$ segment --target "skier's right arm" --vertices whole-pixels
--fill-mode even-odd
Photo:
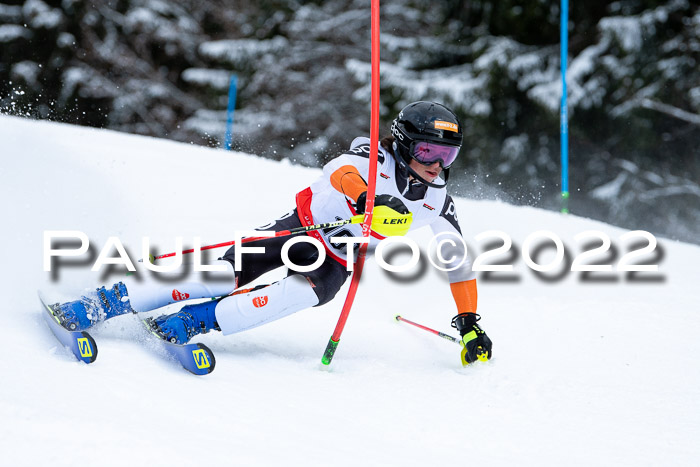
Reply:
[[[333,188],[342,193],[356,203],[362,193],[367,192],[367,184],[355,166],[351,165],[344,165],[334,171],[330,174],[330,181]]]
[[[324,166],[324,175],[330,182],[331,186],[349,200],[353,202],[354,208],[353,214],[364,214],[368,187],[365,178],[369,170],[369,158],[358,155],[365,152],[356,148],[353,150],[358,154],[344,154],[331,161]],[[405,235],[409,229],[412,222],[412,215],[401,200],[388,194],[380,194],[375,196],[375,207],[372,228],[375,232],[385,237]]]
[[[412,220],[412,215],[400,199],[386,194],[380,194],[375,197],[375,210],[371,229],[383,236],[404,235],[409,230]],[[355,203],[355,210],[357,214],[364,214],[368,187],[366,182],[357,169],[351,165],[343,165],[330,174],[331,186]]]

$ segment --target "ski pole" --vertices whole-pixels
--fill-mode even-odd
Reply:
[[[299,233],[315,230],[338,227],[344,225],[362,223],[363,219],[363,215],[356,215],[350,219],[327,223],[317,224],[309,226],[305,226],[276,232],[274,236],[247,237],[242,239],[240,243],[245,243],[279,237],[289,236]],[[235,241],[225,242],[201,247],[199,251],[203,251],[228,246],[235,245]],[[155,260],[176,256],[176,252],[169,253],[157,256],[151,258],[152,262]],[[181,254],[188,254],[194,252],[194,249],[189,249],[181,252]],[[138,262],[143,262],[143,259],[139,259]]]
[[[404,322],[429,332],[450,341],[461,345],[461,340],[452,336],[435,330],[427,327],[406,319],[399,315],[395,316],[396,321],[400,322]]]

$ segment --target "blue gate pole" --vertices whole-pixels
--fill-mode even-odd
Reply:
[[[232,75],[230,80],[229,93],[228,107],[227,114],[226,131],[225,135],[224,146],[226,150],[231,150],[232,142],[232,130],[235,106],[236,99],[237,79],[236,75]]]
[[[569,188],[568,159],[568,120],[567,97],[567,86],[566,79],[568,48],[568,0],[561,0],[560,35],[560,55],[562,90],[560,110],[560,140],[561,162],[561,213],[568,213]]]

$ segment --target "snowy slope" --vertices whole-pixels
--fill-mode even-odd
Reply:
[[[455,310],[444,276],[429,266],[419,281],[398,282],[370,261],[330,372],[319,371],[320,358],[337,319],[346,289],[332,303],[241,334],[227,337],[214,333],[198,337],[217,353],[217,370],[207,377],[195,377],[152,354],[138,341],[139,327],[132,315],[114,319],[93,330],[100,349],[98,361],[90,366],[75,362],[58,344],[42,320],[35,294],[38,287],[61,299],[102,281],[118,281],[119,273],[103,278],[89,271],[91,264],[60,269],[57,281],[41,270],[43,230],[79,230],[86,233],[98,252],[109,236],[119,236],[134,259],[140,257],[141,236],[149,236],[162,252],[172,250],[175,236],[201,236],[204,243],[230,240],[234,230],[258,226],[293,208],[293,195],[316,178],[320,171],[233,153],[105,131],[0,116],[0,196],[3,212],[1,277],[4,333],[0,366],[0,450],[4,465],[157,465],[436,465],[449,462],[458,465],[697,465],[700,461],[700,319],[699,315],[700,247],[661,239],[660,281],[631,282],[620,272],[607,281],[583,281],[576,272],[551,282],[537,277],[519,258],[515,262],[515,282],[480,281],[479,300],[483,326],[494,341],[494,360],[463,370],[456,345],[392,320],[396,313],[446,332]],[[622,255],[627,246],[618,239],[624,230],[582,218],[492,202],[459,199],[456,206],[469,247],[484,247],[474,236],[493,228],[509,233],[518,249],[530,233],[547,228],[560,236],[573,256],[579,252],[574,235],[592,229],[607,232]],[[413,234],[416,240],[428,241],[430,231]],[[546,264],[548,249],[539,261]]]

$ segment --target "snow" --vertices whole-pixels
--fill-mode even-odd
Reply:
[[[185,82],[201,86],[208,86],[218,90],[228,90],[232,74],[230,70],[216,69],[190,68],[182,72],[181,77]]]
[[[488,116],[491,112],[492,108],[483,91],[488,78],[484,72],[474,77],[471,65],[462,65],[435,70],[417,71],[408,72],[400,66],[388,63],[382,63],[382,80],[389,85],[402,90],[402,105],[406,105],[421,98],[426,95],[434,96],[435,100],[440,100],[448,97],[469,110],[470,115],[479,116]],[[345,62],[346,70],[355,76],[357,80],[367,84],[355,92],[354,96],[357,100],[369,101],[371,64],[360,60],[350,59]]]
[[[11,76],[13,80],[21,79],[33,87],[39,87],[38,79],[40,74],[40,65],[32,61],[22,61],[15,63],[12,67]]]
[[[419,38],[415,37],[405,37],[399,36],[389,33],[382,33],[380,36],[381,45],[385,47],[389,53],[395,53],[405,49],[409,49],[418,47],[420,43]]]
[[[569,114],[573,113],[577,107],[585,109],[601,106],[605,98],[606,78],[600,73],[601,69],[618,79],[622,80],[638,73],[637,54],[643,47],[645,38],[653,37],[656,25],[667,21],[669,14],[676,9],[685,7],[682,0],[668,3],[638,15],[607,17],[601,19],[597,26],[601,39],[596,43],[587,47],[571,60],[566,73],[567,82]],[[532,85],[527,91],[529,97],[554,112],[559,108],[561,96],[561,81],[558,71],[559,63],[556,70],[551,66],[545,71],[538,72],[536,67],[518,83],[519,89],[526,89]],[[673,80],[678,78],[685,63],[684,58],[670,57],[658,61],[657,67],[666,80]],[[513,45],[506,39],[501,39],[495,43],[497,47],[493,47],[479,59],[484,61],[484,67],[496,56],[502,62]],[[624,102],[611,110],[612,115],[619,116],[639,106],[639,99],[633,99]],[[666,43],[661,49],[670,52],[685,46],[684,41],[675,38]],[[518,71],[520,58],[512,60],[509,69],[511,73]],[[525,64],[530,65],[541,50],[534,52],[535,57],[528,57]],[[639,97],[658,90],[650,88],[642,91]],[[619,44],[622,53],[615,52],[614,44]],[[625,95],[619,95],[621,100]],[[641,87],[636,83],[635,88]]]
[[[599,23],[599,27],[602,31],[615,37],[618,39],[623,50],[628,53],[633,53],[639,50],[642,46],[643,39],[642,36],[642,25],[637,17],[633,16],[631,17],[614,17],[602,18]]]
[[[185,44],[187,49],[195,47],[191,37],[199,32],[199,24],[190,17],[187,11],[176,5],[170,3],[152,0],[144,1],[141,6],[128,10],[123,19],[123,25],[125,32],[132,34],[143,33],[151,33],[156,40],[165,43],[166,50],[169,41]]]
[[[602,40],[600,43],[586,48],[576,57],[572,60],[566,72],[567,80],[567,89],[569,93],[568,101],[570,106],[574,107],[579,106],[585,109],[591,107],[600,105],[605,95],[604,87],[600,77],[588,78],[594,72],[596,61],[605,53],[609,46],[608,40]],[[561,97],[561,87],[558,96]]]
[[[502,67],[507,67],[508,58],[513,52],[518,50],[521,45],[507,37],[493,37],[478,39],[473,47],[478,48],[485,47],[484,53],[480,55],[478,59],[474,63],[475,69],[484,72],[488,71],[495,62]]]
[[[692,106],[699,111],[700,111],[700,86],[692,88],[689,92],[689,95],[691,99]]]
[[[55,8],[51,8],[45,3],[40,0],[27,0],[23,6],[23,13],[25,17],[34,29],[54,29],[58,27],[63,19],[63,15],[60,9]]]
[[[44,230],[78,230],[86,232],[97,252],[110,235],[118,236],[135,259],[145,235],[164,252],[172,249],[175,236],[201,236],[204,243],[230,240],[234,231],[260,225],[292,208],[294,194],[314,180],[321,171],[236,153],[94,129],[0,116],[0,139],[4,142],[0,162],[0,196],[4,217],[0,277],[4,299],[0,397],[0,448],[5,466],[74,465],[87,459],[99,465],[361,465],[425,466],[452,463],[499,466],[608,465],[697,465],[700,460],[700,374],[697,357],[700,352],[699,246],[661,239],[660,280],[633,282],[620,273],[590,282],[571,272],[556,280],[541,280],[518,259],[514,263],[516,281],[490,281],[480,273],[479,305],[483,327],[495,342],[492,361],[462,369],[456,345],[392,320],[396,314],[451,334],[449,320],[456,311],[445,278],[429,266],[419,281],[400,283],[370,260],[330,371],[319,371],[320,358],[336,322],[347,288],[331,303],[228,338],[216,332],[197,337],[217,354],[216,372],[198,378],[153,354],[138,342],[139,326],[134,316],[119,317],[93,329],[100,355],[93,365],[78,363],[58,344],[41,318],[35,289],[44,290],[57,300],[96,283],[119,280],[120,272],[105,278],[89,271],[90,263],[60,269],[56,282],[42,268],[42,239]],[[574,256],[579,250],[574,235],[592,229],[607,233],[622,255],[626,248],[620,228],[573,216],[488,201],[455,200],[469,248],[484,247],[474,237],[493,228],[508,233],[519,250],[528,235],[543,228],[558,234]],[[430,231],[418,231],[410,236],[424,245],[430,238]]]
[[[527,152],[529,148],[529,138],[527,134],[523,134],[516,136],[512,136],[504,139],[500,155],[503,162],[496,167],[497,173],[506,174],[511,170],[511,166],[520,159],[527,156]]]
[[[62,88],[59,97],[59,102],[65,103],[74,95],[77,89],[81,96],[105,97],[109,96],[112,97],[117,94],[117,86],[90,68],[86,66],[81,67],[69,67],[63,72],[62,81]],[[158,85],[149,85],[145,90],[151,90],[158,87]],[[162,90],[160,95],[167,95],[167,90]]]
[[[58,35],[56,43],[58,47],[63,48],[68,48],[74,46],[76,42],[76,37],[69,33],[63,32]]]
[[[131,10],[125,15],[124,22],[125,30],[130,33],[142,31],[151,31],[157,29],[159,26],[159,18],[158,14],[146,8],[137,8],[132,10]]]
[[[10,24],[4,24],[0,26],[0,43],[5,42],[9,42],[15,40],[19,38],[23,38],[27,39],[32,37],[32,32],[26,28],[22,26]]]
[[[0,4],[0,21],[6,23],[16,23],[21,21],[22,17],[22,7],[13,5]]]
[[[194,115],[183,122],[182,127],[188,129],[196,129],[200,134],[211,135],[220,135],[226,132],[226,125],[227,111],[214,111],[201,109],[201,110],[196,111]],[[236,125],[236,131],[240,132],[238,126]]]
[[[199,46],[199,53],[205,58],[212,60],[229,63],[235,66],[241,66],[248,61],[272,52],[278,52],[284,49],[288,46],[288,40],[281,36],[277,36],[272,39],[262,41],[250,39],[224,40],[207,42],[203,43]]]
[[[621,172],[617,177],[609,182],[590,191],[590,196],[595,199],[604,200],[608,200],[618,198],[621,193],[622,187],[629,177],[628,172]]]

